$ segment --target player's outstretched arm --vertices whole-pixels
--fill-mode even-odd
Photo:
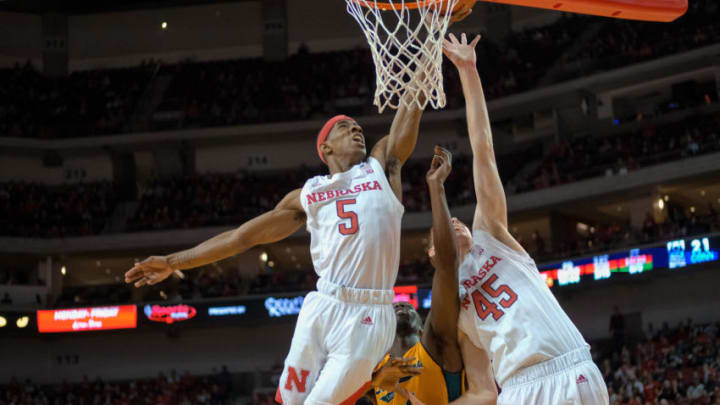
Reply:
[[[432,357],[440,361],[440,366],[447,372],[458,372],[462,370],[462,361],[457,338],[457,325],[459,313],[458,286],[458,274],[457,270],[458,262],[457,247],[444,187],[444,183],[451,171],[452,163],[452,156],[450,152],[436,145],[430,169],[426,176],[429,189],[433,219],[431,261],[435,269],[432,285],[433,292],[431,309],[422,338],[424,346],[429,350]]]
[[[487,231],[497,239],[516,250],[524,252],[523,248],[514,239],[507,230],[507,202],[495,159],[491,127],[483,90],[476,64],[475,47],[481,37],[476,36],[469,45],[464,33],[459,41],[453,34],[449,34],[449,39],[444,40],[443,52],[458,70],[466,103],[466,110],[469,138],[473,155],[473,172],[474,184],[477,202],[473,222],[473,230],[480,229]]]
[[[396,112],[391,126],[389,134],[379,140],[372,149],[371,154],[382,166],[385,170],[394,193],[402,202],[401,168],[415,149],[419,132],[419,125],[423,110],[419,106],[425,102],[425,94],[419,91],[419,87],[425,76],[424,71],[415,72],[415,76],[409,86],[416,86],[415,90],[410,87],[403,96],[406,101],[401,103]],[[418,98],[417,102],[412,101],[416,94]]]
[[[475,47],[481,37],[477,36],[468,44],[465,33],[459,41],[453,34],[449,34],[449,39],[444,39],[443,52],[458,70],[466,103],[466,115],[470,143],[473,154],[473,173],[477,204],[473,225],[473,229],[480,227],[491,230],[496,226],[507,227],[507,212],[505,195],[497,168],[494,151],[491,127],[483,90],[476,64]]]
[[[190,249],[178,252],[165,256],[152,256],[137,264],[125,274],[125,283],[135,283],[136,287],[155,284],[167,278],[176,270],[189,269],[212,263],[243,252],[257,245],[271,243],[281,240],[291,235],[305,223],[306,217],[300,201],[301,189],[296,189],[287,194],[275,208],[243,224],[239,227],[216,236]]]

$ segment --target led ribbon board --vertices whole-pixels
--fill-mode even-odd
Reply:
[[[719,255],[717,246],[720,245],[720,236],[713,237],[701,237],[673,240],[661,245],[571,260],[563,262],[539,266],[540,272],[549,287],[557,285],[562,286],[580,283],[583,276],[592,276],[593,280],[609,279],[616,273],[638,274],[654,270],[663,269],[674,270],[697,264],[715,261],[719,260]]]
[[[137,308],[133,305],[125,305],[121,306],[115,306],[46,310],[37,310],[37,317],[38,330],[40,333],[71,332],[136,328],[137,324]]]

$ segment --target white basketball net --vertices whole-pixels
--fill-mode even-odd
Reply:
[[[376,87],[374,103],[381,113],[387,106],[395,110],[402,104],[408,107],[415,105],[423,110],[429,102],[435,110],[444,107],[447,101],[443,90],[442,63],[442,42],[448,27],[453,9],[459,0],[421,0],[417,8],[412,10],[405,7],[406,0],[386,0],[382,2],[375,0],[346,0],[347,10],[359,23],[370,46],[376,71]],[[382,11],[379,6],[388,4],[401,6],[390,10]]]

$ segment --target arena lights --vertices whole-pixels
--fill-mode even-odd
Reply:
[[[0,328],[5,327],[7,324],[7,319],[5,317],[1,316],[0,317]]]
[[[168,25],[169,24],[165,21],[164,20],[161,24],[161,28],[164,30],[167,29]]]
[[[21,329],[22,329],[28,326],[30,320],[28,316],[21,316],[23,317],[19,317],[16,322],[16,326]]]

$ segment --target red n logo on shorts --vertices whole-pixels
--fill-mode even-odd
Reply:
[[[302,378],[300,379],[295,368],[289,365],[288,370],[288,375],[287,380],[285,385],[285,389],[289,391],[293,390],[293,382],[297,391],[303,393],[306,391],[306,384],[309,371],[301,368],[300,373]]]

